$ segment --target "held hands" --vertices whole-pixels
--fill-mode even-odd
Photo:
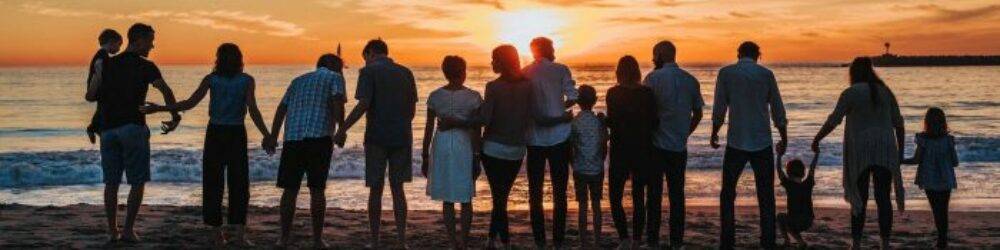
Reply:
[[[161,125],[162,134],[165,135],[171,132],[177,128],[178,127],[181,120],[181,116],[178,114],[173,114],[172,116],[172,120],[168,121],[163,121]]]
[[[713,149],[717,149],[721,146],[718,142],[719,138],[718,134],[714,133],[713,133],[710,138],[710,145]]]
[[[777,143],[776,148],[778,155],[783,155],[786,153],[787,147],[787,141],[783,139]]]
[[[345,130],[341,128],[336,133],[333,137],[333,143],[338,146],[338,147],[343,148],[345,144],[347,135]]]
[[[811,148],[814,153],[818,154],[820,151],[820,141],[816,140],[814,140],[811,145]]]
[[[276,137],[273,135],[269,135],[264,138],[262,142],[262,146],[265,151],[268,155],[272,155],[276,152],[276,148],[277,144]]]

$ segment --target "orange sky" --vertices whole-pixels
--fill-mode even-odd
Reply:
[[[733,61],[737,44],[744,40],[756,40],[763,48],[763,60],[770,62],[818,62],[845,61],[855,56],[881,53],[883,41],[892,41],[894,52],[902,54],[1000,54],[1000,3],[993,1],[905,1],[818,0],[726,1],[674,0],[642,1],[620,0],[547,0],[525,1],[483,0],[359,1],[308,0],[279,2],[269,1],[115,1],[32,1],[0,0],[0,66],[43,65],[84,65],[97,47],[96,37],[102,28],[114,28],[123,33],[133,23],[139,21],[153,25],[157,32],[156,48],[150,57],[161,64],[210,64],[217,44],[234,41],[241,46],[249,64],[311,64],[320,53],[334,51],[338,42],[343,43],[346,61],[356,65],[360,63],[360,49],[366,40],[380,36],[389,43],[391,56],[404,63],[416,65],[438,65],[443,55],[458,54],[478,65],[488,64],[489,49],[507,41],[522,49],[533,36],[548,36],[556,40],[558,60],[571,64],[611,64],[624,54],[634,54],[640,61],[648,62],[652,44],[667,38],[677,43],[681,63],[711,63]]]

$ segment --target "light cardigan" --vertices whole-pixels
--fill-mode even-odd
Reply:
[[[900,156],[895,133],[895,127],[904,125],[895,96],[883,85],[875,84],[878,102],[873,103],[870,96],[871,90],[868,83],[856,83],[842,92],[835,109],[829,116],[822,130],[831,130],[839,125],[846,116],[847,123],[844,131],[843,153],[843,161],[844,167],[843,184],[845,191],[845,198],[850,204],[854,214],[861,213],[866,201],[861,199],[860,193],[868,190],[858,190],[858,181],[863,174],[867,174],[868,167],[883,167],[891,171],[895,189],[896,199],[899,206],[903,206],[904,194],[900,169]]]

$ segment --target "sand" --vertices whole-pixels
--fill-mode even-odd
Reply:
[[[104,217],[101,206],[84,204],[59,207],[40,207],[11,204],[0,205],[0,249],[35,248],[105,248]],[[117,244],[112,247],[131,248],[207,248],[212,245],[206,236],[207,227],[201,223],[201,207],[185,206],[143,206],[136,226],[143,242],[131,245]],[[1000,212],[952,212],[951,217],[951,246],[957,248],[1000,248]],[[361,249],[368,240],[366,212],[337,209],[328,209],[324,236],[330,245],[339,249]],[[849,242],[849,210],[819,208],[816,212],[816,225],[803,235],[817,249],[845,249]],[[935,237],[932,217],[928,211],[911,211],[895,217],[893,246],[899,248],[927,248],[933,245]],[[409,221],[409,244],[412,249],[441,249],[448,247],[439,211],[411,211]],[[689,250],[709,248],[718,245],[718,207],[689,207],[686,238]],[[271,207],[251,207],[250,212],[251,239],[261,248],[272,248],[278,236],[278,209]],[[741,248],[754,248],[757,243],[757,209],[752,207],[739,207],[737,211],[737,246]],[[511,211],[512,240],[516,248],[526,248],[532,245],[528,211]],[[477,211],[474,218],[471,247],[482,248],[488,228],[489,211]],[[310,248],[308,210],[299,210],[294,227],[297,247]],[[391,211],[385,211],[383,218],[383,240],[386,247],[396,247],[397,243],[394,237]],[[617,243],[609,214],[605,211],[604,233],[601,248],[613,248]],[[571,246],[577,246],[576,213],[572,209],[568,221],[567,241]],[[875,246],[877,239],[877,223],[870,217],[866,226],[867,235],[866,246]],[[661,238],[666,239],[667,228],[665,223]],[[118,216],[125,214],[122,206]]]

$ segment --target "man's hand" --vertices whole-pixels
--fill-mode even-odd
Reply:
[[[270,135],[263,138],[262,145],[263,148],[268,155],[273,155],[276,151],[276,144],[277,144],[275,136],[271,135]]]
[[[710,145],[713,149],[717,149],[721,146],[718,142],[719,138],[718,134],[714,133],[713,133],[710,138]]]
[[[179,115],[173,115],[172,120],[168,121],[163,121],[161,127],[162,132],[161,134],[165,135],[171,132],[177,128],[181,120],[181,116]]]
[[[346,136],[346,131],[342,129],[338,129],[337,133],[336,133],[332,139],[333,139],[334,144],[341,148],[343,148],[345,144],[347,135]]]
[[[787,140],[786,142],[783,138],[781,141],[780,139],[776,146],[776,150],[779,156],[780,155],[785,155],[787,148]]]
[[[811,149],[813,152],[818,154],[820,151],[820,141],[816,140],[814,140],[811,145]]]

